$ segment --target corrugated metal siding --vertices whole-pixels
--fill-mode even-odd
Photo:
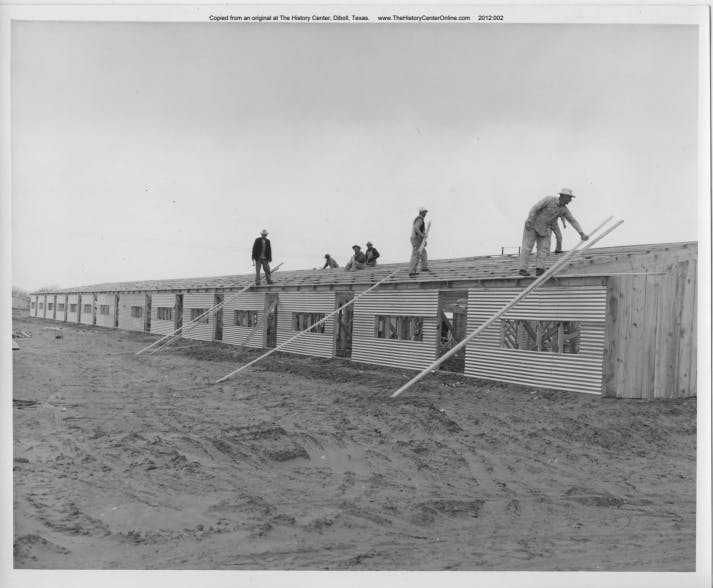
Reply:
[[[78,311],[79,310],[78,301],[79,296],[76,294],[70,294],[67,298],[67,321],[70,322],[77,323],[79,314]],[[77,311],[73,312],[72,313],[70,309],[72,304],[77,304]]]
[[[151,311],[152,315],[151,320],[151,332],[154,333],[164,335],[172,334],[175,330],[175,314],[176,294],[152,294],[151,301]],[[158,307],[169,307],[173,309],[173,320],[159,320],[157,317]]]
[[[115,322],[115,296],[112,294],[97,294],[97,300],[96,323],[99,326],[114,328]],[[102,315],[100,311],[102,305],[109,305],[109,315]]]
[[[94,295],[90,294],[80,294],[80,311],[81,309],[80,318],[80,323],[82,324],[93,325],[93,317],[92,312],[85,312],[84,306],[88,304],[93,307],[94,303]]]
[[[136,331],[144,331],[145,323],[146,301],[145,294],[121,294],[119,298],[119,315],[118,326],[122,329]],[[131,316],[131,306],[138,306],[143,309],[141,318]]]
[[[352,340],[352,359],[356,361],[412,369],[422,369],[436,359],[437,337],[438,290],[424,290],[422,291],[396,291],[368,293],[354,302],[354,310]],[[407,341],[380,339],[375,336],[375,315],[410,316],[423,316],[423,341]]]
[[[277,322],[277,342],[278,346],[297,334],[292,328],[292,312],[304,312],[329,314],[335,310],[335,292],[292,292],[290,293],[280,293],[279,300]],[[335,357],[334,315],[325,321],[324,333],[306,333],[282,349],[287,352],[324,357]]]
[[[411,291],[391,290],[393,291],[370,292],[357,299],[354,304],[354,315],[361,313],[376,315],[387,315],[437,317],[438,311],[438,290],[427,290]]]
[[[504,315],[502,319],[559,320],[581,321],[580,350],[579,354],[560,354],[504,348],[500,347],[501,319],[495,322],[466,346],[465,374],[473,377],[562,390],[601,394],[604,347],[604,324],[606,312],[606,288],[597,286],[576,288],[544,288],[534,292],[523,301]],[[468,333],[472,332],[515,297],[521,291],[511,288],[486,290],[470,290],[468,298]]]
[[[230,344],[260,348],[264,346],[265,326],[265,292],[246,292],[231,300],[234,294],[226,293],[225,298],[226,302],[223,309],[223,342]],[[258,312],[258,327],[245,327],[233,325],[233,319],[235,310],[253,310]]]
[[[195,325],[190,325],[190,330],[185,331],[191,321],[191,309],[196,308],[209,309],[215,306],[215,294],[211,293],[200,294],[198,293],[189,294],[184,295],[183,321],[184,329],[183,337],[189,339],[208,341],[212,341],[215,329],[215,315],[213,314],[208,316],[208,323],[202,323]]]

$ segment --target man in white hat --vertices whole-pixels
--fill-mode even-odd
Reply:
[[[261,236],[255,239],[252,251],[252,259],[256,269],[255,285],[260,285],[260,266],[264,270],[267,283],[272,284],[269,265],[272,260],[271,253],[271,245],[270,241],[267,237],[268,233],[264,228],[261,232]]]
[[[421,265],[421,271],[426,272],[430,271],[428,267],[428,262],[426,248],[421,246],[425,238],[426,234],[425,217],[428,211],[424,206],[419,209],[419,214],[414,220],[412,226],[412,230],[410,239],[412,247],[412,251],[409,269],[409,276],[417,276],[419,260]]]
[[[345,267],[345,271],[354,271],[364,269],[366,266],[366,257],[360,246],[356,244],[352,246],[354,253]]]
[[[570,188],[562,188],[558,195],[545,197],[535,204],[530,211],[524,227],[520,257],[520,263],[519,274],[523,276],[529,276],[528,266],[530,255],[534,245],[537,244],[537,250],[535,266],[535,272],[538,276],[544,273],[545,261],[550,251],[551,233],[559,218],[564,218],[576,229],[583,241],[590,238],[584,233],[579,224],[566,206],[575,197]]]

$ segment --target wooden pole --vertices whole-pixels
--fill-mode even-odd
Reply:
[[[197,325],[199,320],[205,316],[215,312],[224,306],[227,302],[231,301],[255,285],[253,281],[229,298],[225,299],[208,310],[195,319],[184,325],[176,329],[171,333],[166,335],[142,349],[138,351],[135,355],[139,355],[148,350],[162,343],[168,339],[172,339],[161,346],[157,351],[173,342]],[[277,271],[282,264],[280,262],[272,271]]]
[[[331,317],[352,304],[359,298],[371,291],[399,272],[403,268],[398,268],[389,274],[381,280],[357,295],[334,311],[328,314],[322,319],[308,328],[298,333],[281,344],[241,367],[221,378],[215,382],[216,384],[224,381],[282,348],[295,340],[316,326],[324,322]]]
[[[439,358],[391,395],[394,399],[411,386],[423,378],[427,374],[435,369],[442,363],[462,348],[471,340],[530,293],[544,283],[562,267],[572,259],[593,245],[624,222],[619,221],[594,240],[590,240],[585,246],[580,248],[584,241],[580,241],[575,248],[569,251],[557,262],[539,277],[512,300],[469,335],[456,345],[448,352]],[[594,234],[612,219],[611,215],[591,233]]]

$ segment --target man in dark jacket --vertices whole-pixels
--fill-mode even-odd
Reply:
[[[367,267],[373,267],[376,265],[376,261],[380,256],[380,255],[377,249],[372,246],[374,245],[370,242],[366,243],[367,248],[365,252],[366,262]]]
[[[256,269],[255,285],[260,285],[260,266],[264,269],[266,280],[268,284],[272,284],[269,265],[272,260],[271,251],[271,245],[270,241],[267,237],[268,233],[265,229],[262,229],[261,236],[255,239],[252,251],[252,259]]]

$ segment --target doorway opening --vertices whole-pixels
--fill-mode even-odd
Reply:
[[[353,314],[353,306],[351,303],[349,306],[339,311],[336,316],[336,323],[335,336],[336,340],[335,347],[335,353],[336,357],[351,358],[352,346]],[[348,292],[346,293],[336,293],[336,305],[338,309],[353,299],[355,294]]]
[[[467,291],[448,291],[439,291],[438,320],[438,357],[442,357],[465,338],[467,326]],[[440,365],[440,370],[463,373],[465,368],[465,349],[463,348],[450,357]]]

